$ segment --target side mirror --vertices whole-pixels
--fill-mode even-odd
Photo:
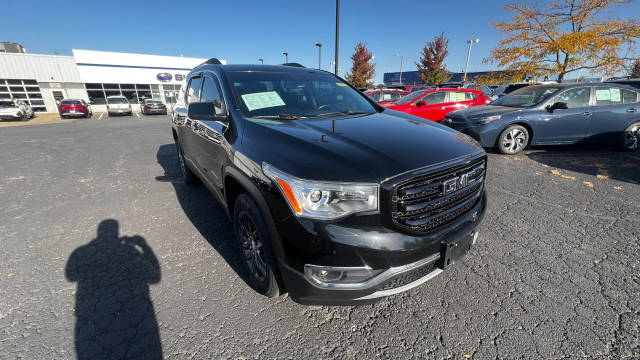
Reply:
[[[553,104],[546,107],[547,111],[552,113],[553,111],[563,109],[568,109],[568,104],[565,102],[556,102]]]
[[[225,115],[216,114],[216,108],[212,102],[196,102],[188,104],[187,116],[191,119],[195,120],[214,121],[218,121],[227,122],[229,118]]]
[[[421,107],[428,104],[427,103],[427,102],[423,100],[420,100],[422,101],[418,101],[415,105],[418,107]]]

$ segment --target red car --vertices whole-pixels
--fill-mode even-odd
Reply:
[[[433,121],[442,121],[447,113],[456,110],[462,109],[473,106],[485,105],[491,102],[490,98],[486,97],[482,91],[477,90],[463,89],[444,88],[442,89],[426,90],[413,92],[406,96],[387,106],[387,108],[407,113]]]
[[[408,92],[400,90],[386,89],[381,90],[373,90],[365,92],[365,95],[372,99],[378,104],[383,106],[391,103],[399,99],[408,94]]]
[[[81,99],[65,99],[60,102],[58,109],[61,118],[63,118],[71,116],[90,117],[92,116],[92,111],[90,105]]]

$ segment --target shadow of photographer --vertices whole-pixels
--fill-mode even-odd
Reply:
[[[158,283],[161,278],[159,263],[155,255],[144,239],[139,236],[119,236],[119,226],[116,220],[108,219],[101,222],[98,226],[96,238],[74,250],[68,260],[66,267],[66,276],[69,281],[77,282],[75,313],[76,318],[75,331],[75,344],[78,359],[104,359],[125,358],[162,359],[162,349],[158,326],[153,305],[150,296],[149,285]]]

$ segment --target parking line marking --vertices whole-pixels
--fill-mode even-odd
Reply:
[[[103,113],[102,115],[101,113],[98,119],[99,120],[103,117]]]
[[[135,113],[138,118],[140,118],[140,117],[139,113]]]

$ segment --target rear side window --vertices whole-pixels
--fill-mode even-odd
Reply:
[[[639,101],[638,97],[638,93],[634,91],[626,89],[622,89],[622,95],[623,103],[634,103]]]
[[[204,77],[204,82],[202,87],[201,102],[213,102],[215,109],[217,115],[223,114],[223,107],[222,105],[223,101],[219,89],[219,87],[216,80],[208,77]]]
[[[595,87],[596,102],[596,106],[617,105],[623,103],[623,89],[615,87]]]
[[[198,102],[200,98],[200,92],[203,79],[202,77],[198,77],[196,78],[192,78],[189,84],[189,86],[187,92],[187,103]]]
[[[590,88],[585,87],[583,88],[573,88],[563,92],[556,97],[555,102],[564,102],[568,104],[568,108],[574,108],[585,107],[589,106],[590,94]]]

